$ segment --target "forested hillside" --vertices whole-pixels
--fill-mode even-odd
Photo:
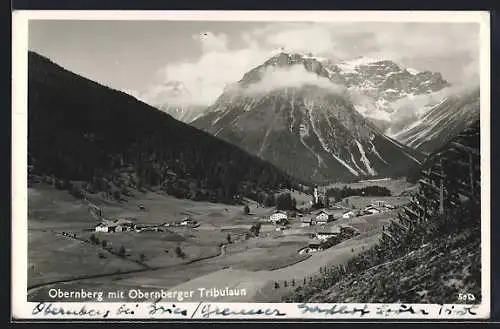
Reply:
[[[34,52],[30,52],[28,67],[29,82],[28,89],[29,140],[28,155],[30,178],[50,179],[54,184],[71,190],[75,188],[75,180],[85,190],[92,192],[104,192],[116,198],[128,193],[130,187],[139,189],[156,186],[177,197],[220,202],[236,203],[243,195],[252,198],[260,192],[290,187],[299,188],[299,182],[270,164],[246,153],[241,149],[174,119],[170,116],[128,95],[106,87],[68,71]]]

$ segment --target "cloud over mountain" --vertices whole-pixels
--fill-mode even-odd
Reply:
[[[263,93],[285,88],[298,88],[308,85],[315,86],[339,93],[345,90],[342,86],[336,85],[326,78],[313,73],[305,69],[304,65],[292,65],[292,66],[284,68],[267,67],[263,73],[259,82],[250,85],[246,90],[246,94],[254,94]]]
[[[166,63],[161,72],[165,81],[181,81],[192,95],[183,102],[198,105],[209,105],[221,94],[226,86],[238,80],[242,74],[280,50],[308,53],[341,61],[361,56],[366,56],[389,59],[418,70],[428,70],[441,72],[452,84],[464,81],[478,84],[479,59],[479,28],[478,24],[430,23],[374,23],[358,22],[360,23],[273,23],[241,31],[237,37],[229,33],[207,31],[192,36],[200,51],[199,57],[195,60]]]

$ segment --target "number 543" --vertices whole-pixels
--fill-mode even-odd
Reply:
[[[475,299],[476,299],[474,295],[470,293],[459,293],[458,296],[458,300],[465,301],[475,301]]]

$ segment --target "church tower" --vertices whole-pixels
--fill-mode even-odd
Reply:
[[[314,187],[313,198],[313,204],[318,204],[319,202],[319,195],[318,186],[316,186]]]

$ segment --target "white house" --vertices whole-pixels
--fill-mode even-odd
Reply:
[[[107,233],[109,229],[108,225],[107,225],[103,223],[99,223],[95,228],[95,232],[103,232]]]
[[[326,240],[333,237],[337,236],[341,233],[339,232],[319,232],[317,233],[316,233],[315,237],[320,240]]]
[[[351,211],[348,211],[344,213],[343,212],[342,218],[344,219],[348,219],[356,216],[356,213],[354,211],[350,210]]]
[[[365,214],[366,213],[371,214],[376,214],[381,213],[381,210],[378,208],[373,206],[369,206],[364,209]]]
[[[279,210],[277,211],[275,211],[270,217],[269,221],[275,223],[281,220],[288,220],[288,216],[287,216],[286,212]]]
[[[334,218],[333,214],[324,210],[321,210],[321,211],[317,213],[315,218],[317,223],[319,224],[323,224],[332,221]]]

